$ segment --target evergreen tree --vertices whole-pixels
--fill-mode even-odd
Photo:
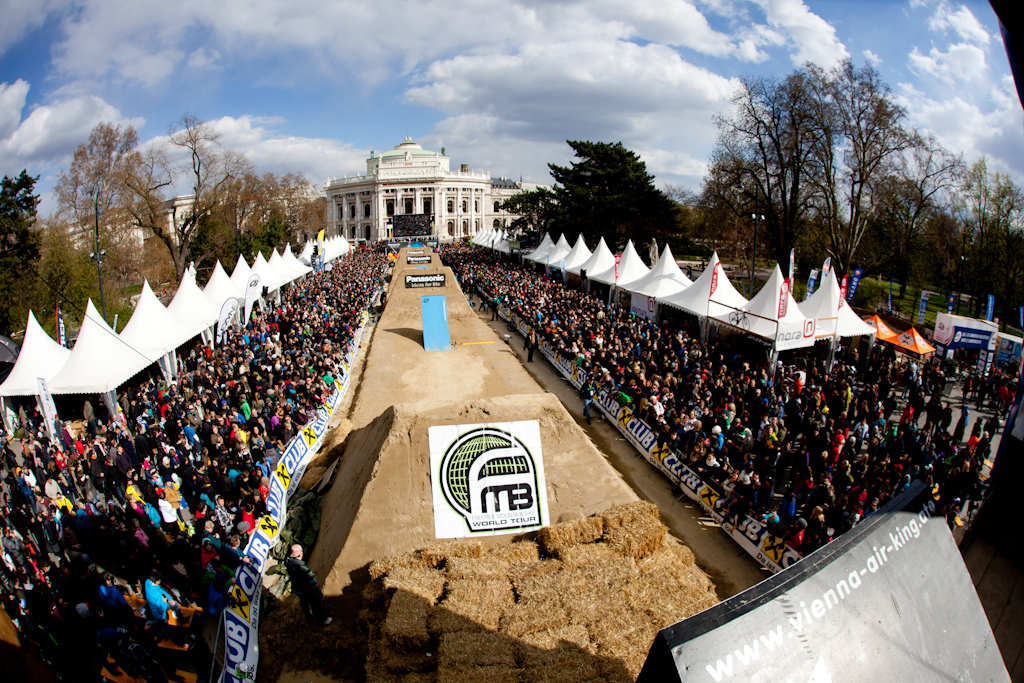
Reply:
[[[39,198],[33,191],[37,177],[29,176],[24,169],[17,178],[4,177],[0,189],[0,333],[9,336],[13,330],[22,329],[27,314],[28,298],[31,288],[24,285],[27,279],[33,277],[31,272],[39,258],[39,235],[33,228],[35,221]]]

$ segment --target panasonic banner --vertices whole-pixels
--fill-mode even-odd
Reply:
[[[266,514],[260,518],[243,554],[250,560],[239,565],[230,589],[228,608],[223,611],[223,629],[225,636],[224,668],[219,683],[238,683],[255,680],[259,657],[258,636],[260,602],[263,578],[267,557],[278,541],[279,533],[286,522],[288,500],[300,482],[308,464],[321,446],[331,418],[341,404],[350,384],[349,369],[359,346],[367,316],[364,311],[362,322],[348,348],[345,359],[337,371],[334,390],[328,395],[310,422],[305,425],[286,447],[270,480]]]
[[[551,524],[548,511],[539,424],[537,420],[495,423],[431,426],[428,431],[435,531],[435,538],[455,538],[527,532]]]

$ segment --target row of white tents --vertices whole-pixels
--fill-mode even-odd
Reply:
[[[130,320],[119,333],[110,328],[90,299],[74,348],[67,349],[52,339],[40,326],[33,313],[29,312],[21,351],[10,374],[0,386],[0,400],[6,397],[42,395],[44,386],[50,394],[100,394],[113,415],[117,387],[154,363],[158,363],[165,377],[170,380],[176,377],[176,349],[200,334],[212,346],[213,332],[225,302],[232,298],[244,302],[246,286],[252,274],[258,274],[261,293],[276,294],[284,286],[311,272],[314,243],[308,241],[299,256],[294,255],[289,244],[282,252],[274,251],[268,261],[260,252],[251,266],[240,256],[230,277],[218,260],[206,286],[201,290],[196,282],[194,265],[187,268],[170,304],[165,308],[146,281]],[[350,246],[343,236],[323,240],[323,263],[329,262],[351,251]]]
[[[833,347],[839,338],[874,334],[876,330],[861,319],[846,303],[834,274],[830,272],[820,287],[803,302],[797,304],[778,265],[757,294],[748,301],[733,287],[715,252],[701,276],[692,282],[682,273],[667,244],[653,268],[646,267],[630,240],[618,260],[601,238],[593,253],[586,247],[582,234],[571,247],[563,234],[556,243],[546,233],[539,246],[523,258],[527,260],[576,275],[586,274],[587,279],[632,294],[631,311],[653,319],[659,305],[670,306],[698,317],[705,338],[710,325],[734,329],[762,339],[769,344],[772,360],[779,351],[812,346],[817,339],[831,339]],[[490,248],[508,241],[502,233],[486,230],[475,238],[474,244]]]

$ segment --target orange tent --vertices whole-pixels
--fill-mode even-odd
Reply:
[[[864,322],[876,330],[876,340],[894,343],[898,335],[876,314],[865,320]]]
[[[935,352],[936,348],[929,343],[913,326],[911,328],[897,335],[896,339],[884,340],[895,345],[901,350],[923,356],[929,355]]]

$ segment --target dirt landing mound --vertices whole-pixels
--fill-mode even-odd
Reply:
[[[309,564],[323,580],[323,590],[327,596],[340,596],[353,581],[360,582],[359,573],[377,558],[408,552],[435,542],[429,459],[428,427],[434,425],[493,422],[537,419],[540,425],[550,518],[556,520],[590,515],[617,504],[635,501],[636,497],[604,459],[555,397],[547,394],[501,396],[475,401],[431,402],[394,405],[364,428],[351,433],[333,485],[325,494],[320,534]],[[493,545],[508,543],[508,537],[488,537],[483,543]]]
[[[536,541],[523,541],[485,551],[477,541],[439,543],[412,553],[373,562],[361,617],[369,634],[366,662],[366,680],[372,683],[396,681],[635,681],[657,630],[717,603],[713,587],[703,572],[694,566],[692,553],[667,536],[654,504],[638,502],[611,508],[599,515],[545,528]]]

